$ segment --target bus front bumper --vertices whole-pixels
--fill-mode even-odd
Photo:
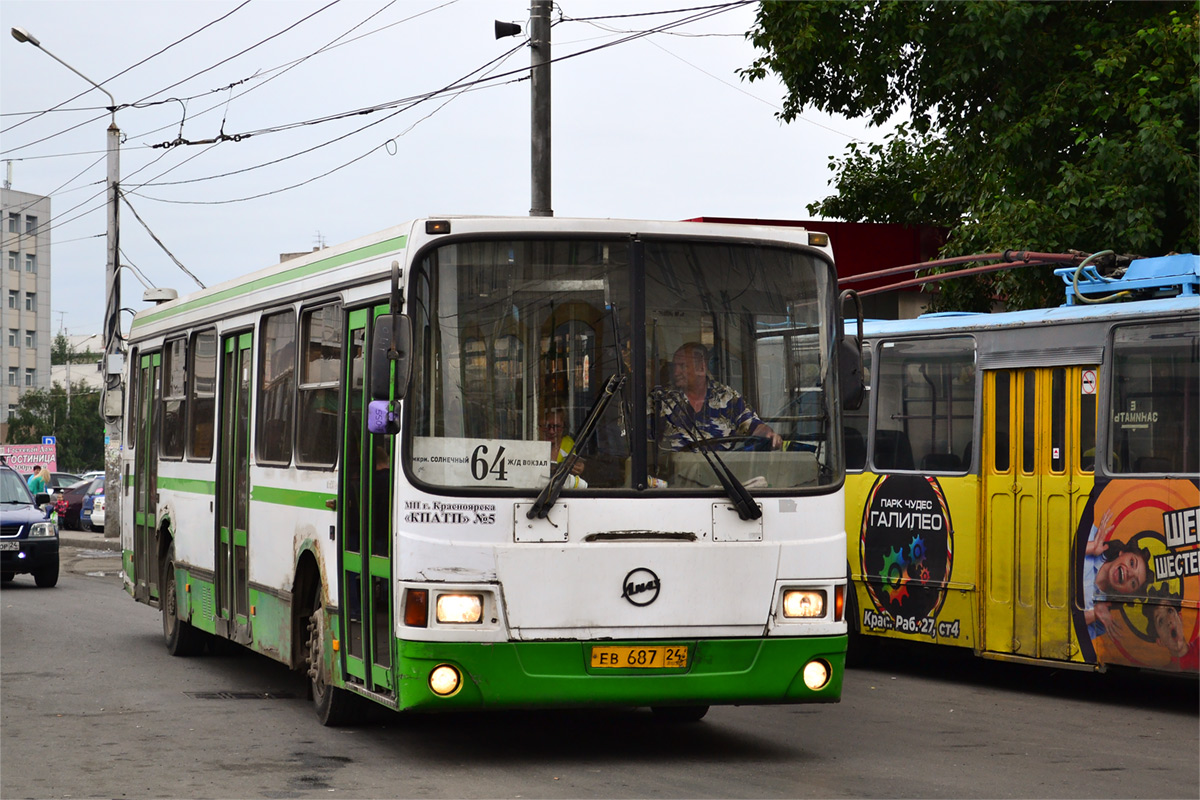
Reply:
[[[397,667],[399,708],[428,711],[486,708],[519,708],[755,704],[836,702],[840,700],[847,639],[844,635],[835,637],[653,641],[457,643],[400,641]],[[690,648],[687,667],[650,669],[593,667],[590,660],[593,647],[652,646]],[[430,674],[441,665],[449,665],[462,676],[457,689],[448,696],[439,696],[430,689]],[[816,659],[826,664],[830,675],[827,683],[816,691],[805,686],[804,667]]]

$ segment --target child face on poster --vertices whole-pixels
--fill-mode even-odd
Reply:
[[[1189,646],[1184,632],[1183,623],[1178,609],[1171,605],[1155,605],[1151,611],[1150,616],[1157,641],[1164,646],[1173,657],[1180,658],[1186,654]]]

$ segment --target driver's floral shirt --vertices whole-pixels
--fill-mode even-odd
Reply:
[[[682,450],[698,440],[735,436],[749,436],[763,422],[735,389],[713,380],[708,380],[705,402],[698,413],[692,407],[681,389],[656,387],[651,392],[652,410],[658,424],[652,431],[664,449]],[[726,442],[713,446],[718,449],[730,449],[731,443]]]

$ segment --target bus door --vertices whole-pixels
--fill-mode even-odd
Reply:
[[[392,673],[392,545],[391,508],[395,437],[371,435],[366,431],[366,410],[370,397],[364,383],[369,371],[370,320],[387,309],[382,306],[373,311],[363,309],[347,313],[347,363],[344,424],[342,443],[339,510],[341,581],[340,613],[345,673],[352,681],[377,694],[391,695],[396,693]]]
[[[132,479],[134,538],[134,598],[145,602],[155,600],[159,597],[156,537],[157,487],[157,418],[161,385],[161,353],[141,355],[138,363],[136,398],[134,408],[134,469]],[[119,498],[119,491],[109,494]]]
[[[219,394],[219,455],[217,469],[217,498],[215,544],[216,632],[245,645],[251,641],[249,605],[248,555],[249,481],[249,428],[252,364],[252,333],[244,332],[222,338],[221,376]]]
[[[1070,613],[1070,548],[1075,522],[1090,489],[1090,465],[1084,470],[1082,452],[1094,445],[1094,405],[1090,414],[1075,387],[1086,386],[1089,373],[1094,396],[1094,368],[1056,366],[985,372],[983,477],[984,487],[984,539],[982,551],[984,651],[1043,659],[1069,660],[1076,649],[1072,641]]]

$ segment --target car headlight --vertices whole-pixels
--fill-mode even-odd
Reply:
[[[825,602],[826,596],[824,590],[785,590],[783,597],[783,613],[786,618],[820,618],[825,616]]]
[[[46,521],[33,524],[30,529],[29,538],[51,538],[57,536],[57,529],[55,523]]]

